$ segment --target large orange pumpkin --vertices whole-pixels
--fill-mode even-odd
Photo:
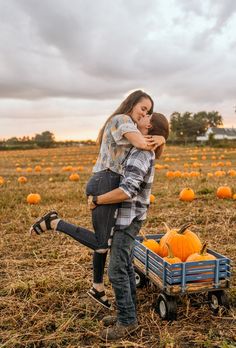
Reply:
[[[224,199],[231,198],[232,196],[232,191],[230,187],[228,186],[221,186],[217,189],[217,193],[216,194],[218,198]]]
[[[167,240],[169,239],[172,234],[176,233],[176,230],[172,229],[171,230],[165,222],[163,223],[165,226],[167,231],[166,232],[162,238],[160,239],[159,246],[159,255],[163,257],[167,256],[168,254],[168,249],[166,245]]]
[[[197,235],[193,232],[188,229],[191,225],[189,223],[184,225],[179,229],[168,229],[166,234],[161,238],[159,245],[160,246],[159,250],[159,254],[163,257],[168,256],[168,249],[165,243],[169,243],[172,249],[175,256],[180,258],[182,261],[186,261],[189,255],[190,255],[201,250],[202,246],[201,242]]]

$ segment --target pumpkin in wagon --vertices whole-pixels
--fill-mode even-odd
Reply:
[[[170,243],[166,243],[166,245],[168,249],[168,255],[162,259],[164,259],[164,260],[171,264],[179,263],[183,263],[182,262],[179,257],[174,256],[173,251],[170,245],[168,244]]]
[[[205,242],[202,247],[200,251],[200,252],[192,254],[187,258],[186,262],[193,262],[208,261],[215,260],[216,258],[215,256],[207,252],[206,253],[207,243]],[[212,272],[203,272],[202,275],[207,275],[211,274],[212,276],[206,279],[197,280],[196,282],[212,282],[212,281],[214,277],[214,273]],[[207,265],[205,266],[200,266],[204,269],[210,267]],[[201,273],[197,274],[200,275],[201,275]],[[195,267],[198,268],[198,266]]]
[[[216,258],[215,256],[211,254],[206,252],[207,244],[206,242],[205,242],[202,247],[200,251],[200,252],[195,253],[190,255],[186,260],[186,262],[193,262],[204,261],[215,260]]]
[[[144,237],[142,244],[146,247],[154,252],[154,253],[159,254],[159,244],[155,239],[151,239],[150,237],[150,239],[146,238],[146,237],[143,233],[143,239]]]
[[[159,245],[159,254],[163,257],[168,256],[168,249],[165,243],[168,243],[171,247],[175,256],[180,258],[184,263],[188,257],[192,254],[200,251],[202,247],[202,243],[198,237],[195,233],[189,230],[191,223],[183,225],[180,229],[169,229],[166,225],[167,229],[167,233],[161,238]]]

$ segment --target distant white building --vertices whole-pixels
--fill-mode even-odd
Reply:
[[[236,129],[234,128],[224,128],[213,127],[209,128],[205,134],[206,135],[201,136],[197,136],[197,141],[205,141],[209,140],[210,133],[211,134],[213,134],[215,140],[221,140],[225,139],[232,140],[236,140]]]

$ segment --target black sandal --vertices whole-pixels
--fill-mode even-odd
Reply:
[[[59,214],[55,211],[51,211],[44,215],[40,218],[31,226],[30,230],[30,234],[35,233],[39,235],[47,230],[51,230],[52,229],[51,225],[51,221],[52,221],[59,218],[58,215]],[[42,222],[44,222],[46,226],[46,229],[43,229],[41,225]]]
[[[102,291],[100,292],[93,287],[87,292],[87,293],[90,297],[103,306],[108,309],[110,310],[114,309],[112,307],[112,305],[108,300],[105,294],[105,291]]]

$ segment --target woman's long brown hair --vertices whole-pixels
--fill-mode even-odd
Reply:
[[[151,123],[152,127],[149,129],[148,134],[149,135],[160,135],[162,136],[167,140],[169,136],[169,123],[167,119],[163,114],[159,113],[153,113],[151,117]],[[155,157],[158,158],[160,157],[163,151],[164,147],[164,145],[160,145],[155,151]]]
[[[152,114],[153,110],[154,103],[152,99],[148,94],[141,90],[137,90],[133,92],[132,92],[108,118],[100,131],[97,139],[97,143],[101,146],[103,136],[105,128],[107,124],[111,119],[113,117],[116,115],[121,114],[129,114],[132,110],[136,104],[140,102],[142,98],[148,98],[151,102],[151,108],[148,112],[148,114]]]

